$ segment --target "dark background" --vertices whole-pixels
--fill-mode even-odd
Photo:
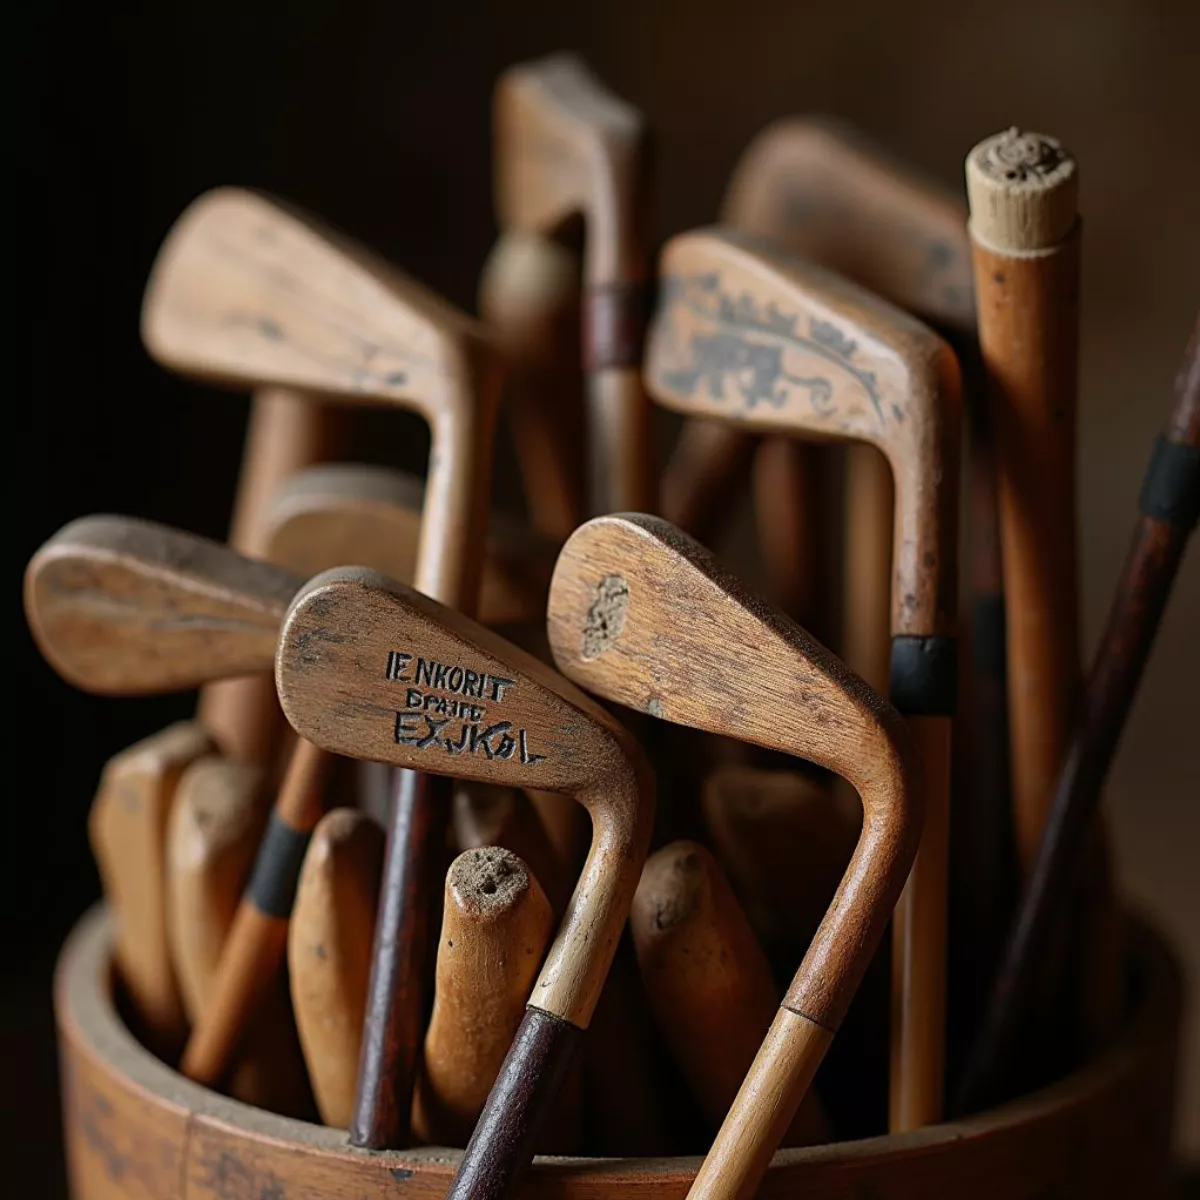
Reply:
[[[10,78],[23,78],[9,185],[20,207],[8,258],[29,270],[8,303],[20,316],[13,348],[26,367],[10,400],[16,428],[8,486],[14,536],[5,570],[12,666],[8,699],[10,789],[4,812],[4,973],[0,1018],[6,1149],[43,1173],[30,1196],[59,1185],[50,978],[56,946],[98,887],[84,836],[86,812],[102,762],[119,749],[189,711],[190,700],[102,701],[71,691],[37,657],[20,612],[20,570],[35,547],[68,519],[94,510],[140,514],[221,538],[225,531],[247,407],[243,400],[172,379],[148,360],[137,338],[140,294],[156,248],[173,219],[196,194],[218,183],[252,184],[293,200],[379,250],[465,307],[473,305],[477,274],[491,241],[489,100],[493,80],[505,65],[557,49],[577,49],[615,90],[646,110],[659,136],[661,233],[712,220],[737,153],[774,116],[823,110],[846,118],[929,172],[958,185],[964,153],[980,138],[1014,122],[1061,136],[1081,161],[1085,238],[1081,470],[1085,648],[1093,645],[1130,531],[1138,481],[1200,293],[1200,5],[1188,0],[1084,0],[988,5],[840,0],[839,4],[739,3],[417,5],[400,3],[270,4],[160,0],[119,6],[46,3],[14,46]],[[1200,677],[1200,570],[1195,552],[1185,566],[1109,789],[1124,885],[1171,933],[1193,967],[1200,965],[1200,757],[1195,680]],[[1182,1133],[1190,1152],[1200,1154],[1200,1056],[1191,1050]],[[421,431],[393,416],[389,432],[420,463]]]

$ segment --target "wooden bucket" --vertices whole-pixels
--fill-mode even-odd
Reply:
[[[346,1200],[442,1197],[455,1168],[459,1152],[436,1148],[380,1153],[351,1149],[344,1132],[300,1122],[248,1107],[185,1080],[141,1047],[123,1025],[112,1003],[109,923],[101,907],[84,916],[61,953],[55,987],[69,1174],[74,1200],[185,1200]],[[778,1152],[759,1196],[804,1196],[812,1200],[914,1200],[919,1197],[968,1197],[972,1200],[1066,1200],[1070,1197],[1157,1200],[1171,1195],[1170,1152],[1182,987],[1177,967],[1157,936],[1140,925],[1132,938],[1136,1002],[1120,1041],[1093,1064],[1052,1086],[986,1114],[909,1133]],[[634,1197],[638,1200],[683,1197],[701,1159],[538,1159],[522,1196],[567,1198]]]

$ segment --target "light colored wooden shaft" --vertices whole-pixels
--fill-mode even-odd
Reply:
[[[489,846],[498,846],[513,853],[524,862],[546,893],[556,917],[561,917],[572,888],[572,880],[566,866],[551,843],[537,811],[527,796],[515,789],[490,787],[459,780],[454,792],[452,825],[457,850],[464,851]],[[568,800],[576,811],[582,812],[581,806]]]
[[[266,558],[262,519],[273,493],[293,472],[334,455],[338,446],[335,431],[342,415],[287,388],[258,388],[252,402],[229,537],[230,546],[249,557]],[[202,689],[197,717],[212,734],[226,757],[266,765],[277,747],[283,724],[271,677],[257,676],[213,682]]]
[[[438,948],[434,1006],[424,1044],[424,1067],[414,1100],[413,1129],[419,1139],[437,1144],[465,1145],[521,1021],[537,971],[553,930],[553,917],[547,897],[524,863],[513,853],[493,846],[468,851],[456,858],[447,876],[442,931]]]
[[[688,1200],[747,1200],[753,1196],[802,1099],[807,1092],[834,1034],[788,1008],[780,1008],[728,1113],[688,1193]]]
[[[289,928],[288,957],[292,1002],[305,1059],[321,1119],[329,1126],[347,1128],[352,1117],[366,1002],[377,898],[383,868],[384,832],[370,817],[350,809],[337,809],[325,814],[315,829],[305,857]]]
[[[631,911],[630,926],[650,1007],[714,1131],[729,1109],[779,1006],[779,996],[767,961],[734,894],[711,853],[695,842],[674,842],[647,859]],[[807,1145],[827,1140],[829,1130],[817,1097],[811,1090],[799,1107],[781,1145]]]
[[[850,861],[862,824],[862,804],[851,786],[831,789],[823,780],[794,771],[771,771],[751,766],[725,765],[712,770],[704,781],[701,804],[705,828],[714,850],[762,944],[781,960],[793,964],[806,950]]]
[[[580,367],[580,267],[577,257],[554,240],[532,233],[511,230],[501,233],[485,265],[480,286],[480,312],[495,333],[507,365],[506,406],[532,527],[563,541],[583,519],[582,378]]]
[[[1079,681],[1076,477],[1076,416],[1078,364],[1079,226],[1076,212],[1077,174],[1073,159],[1051,138],[1011,130],[981,143],[969,154],[966,167],[980,347],[987,376],[997,454],[997,476],[1007,622],[1008,685],[1012,755],[1012,788],[1018,853],[1024,867],[1032,860],[1061,765]]]
[[[908,722],[923,762],[926,785],[926,818],[920,847],[893,917],[893,1017],[889,1087],[889,1132],[898,1133],[936,1123],[942,1116],[944,1085],[946,985],[946,943],[949,854],[951,721],[940,717],[908,717]]]
[[[107,900],[116,920],[116,964],[129,998],[139,1035],[156,1053],[169,1054],[177,1051],[186,1033],[186,1017],[170,952],[167,923],[166,835],[179,779],[189,765],[215,749],[212,740],[195,722],[180,722],[136,744],[107,762],[89,817],[89,836]]]
[[[891,643],[886,599],[892,592],[893,477],[889,464],[876,448],[865,443],[852,443],[846,447],[846,512],[842,656],[847,665],[882,695],[888,690]]]
[[[640,370],[635,367],[611,367],[589,374],[586,385],[589,418],[587,435],[590,466],[590,512],[595,515],[618,511],[655,512],[658,508],[654,483],[655,475],[650,424],[650,408],[643,389]]]
[[[817,526],[814,447],[789,437],[766,437],[760,443],[754,458],[753,477],[756,531],[768,580],[770,603],[807,627],[821,626],[819,557],[816,539]]]
[[[229,1069],[249,1022],[273,987],[286,951],[288,913],[263,912],[256,892],[260,871],[275,877],[281,863],[264,863],[261,850],[250,885],[241,902],[225,943],[209,1002],[193,1029],[180,1064],[181,1072],[200,1083],[216,1084]],[[330,756],[303,739],[297,741],[271,820],[297,837],[311,833],[321,815],[324,787],[332,761]],[[269,883],[286,891],[287,880],[271,878]],[[270,837],[262,845],[270,846]]]
[[[718,522],[724,515],[751,467],[757,439],[738,427],[719,420],[692,419],[685,422],[663,472],[660,487],[660,503],[665,519],[705,544],[710,544]]]

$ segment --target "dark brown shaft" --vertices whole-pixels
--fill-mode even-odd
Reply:
[[[1102,786],[1114,756],[1189,537],[1200,509],[1200,322],[1198,318],[1177,381],[1177,403],[1164,434],[1159,439],[1144,480],[1140,500],[1141,516],[1116,593],[1045,827],[980,1032],[975,1042],[956,1097],[956,1113],[971,1112],[994,1098],[1000,1074],[1036,980],[1054,918],[1069,903],[1099,803]]]
[[[373,1149],[398,1148],[407,1143],[418,1052],[422,1034],[427,959],[429,955],[430,897],[436,884],[432,847],[443,846],[450,809],[450,780],[401,769],[396,774],[373,951],[353,1119],[349,1130],[352,1145]]]
[[[535,1140],[546,1120],[583,1030],[568,1021],[530,1005],[507,1055],[446,1196],[446,1200],[498,1200],[514,1194],[533,1156]]]

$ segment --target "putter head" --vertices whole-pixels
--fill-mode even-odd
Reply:
[[[38,550],[26,569],[24,595],[27,618],[40,651],[62,677],[85,691],[110,695],[149,695],[189,689],[210,681],[271,670],[279,628],[290,601],[303,580],[279,568],[241,556],[223,545],[155,523],[119,516],[91,516],[69,523]]]
[[[482,372],[495,372],[494,356],[480,325],[369,252],[289,208],[251,191],[224,187],[202,195],[187,208],[168,235],[155,261],[142,306],[142,337],[151,355],[171,369],[236,387],[282,386],[317,395],[415,408],[429,418],[472,392]]]
[[[494,104],[497,215],[502,225],[529,232],[554,232],[578,215],[589,225],[585,270],[589,287],[643,278],[648,240],[646,204],[648,139],[644,120],[637,110],[608,91],[575,55],[558,54],[508,69],[497,83]]]
[[[414,577],[424,502],[424,481],[401,471],[362,464],[339,463],[314,466],[295,473],[275,493],[263,518],[266,558],[307,579],[335,565],[358,564],[411,583]],[[556,543],[514,521],[492,515],[485,544],[480,601],[480,621],[492,626],[542,621],[546,595],[557,551]]]
[[[961,195],[899,161],[847,123],[826,115],[781,118],[752,140],[734,169],[723,206],[723,218],[729,225],[831,269],[933,323],[975,335],[974,294],[966,206]]]
[[[643,373],[648,393],[663,405],[687,415],[715,417],[761,431],[815,438],[863,440],[875,444],[890,461],[896,485],[896,522],[892,608],[892,635],[953,636],[955,631],[960,384],[957,361],[947,344],[923,323],[834,274],[771,249],[746,235],[715,228],[675,236],[661,254],[659,305],[651,325]]]

